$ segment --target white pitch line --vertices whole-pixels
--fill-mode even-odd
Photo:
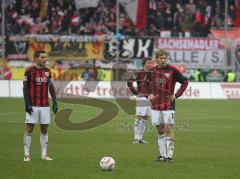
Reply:
[[[6,121],[0,120],[0,123],[24,123],[24,120],[23,122],[17,121]]]
[[[12,118],[5,118],[7,117],[1,118],[0,116],[0,122],[14,123],[17,122],[15,123],[20,123],[21,121],[21,123],[25,121],[24,118],[19,118],[19,120],[15,120],[17,119],[15,118],[10,117]]]
[[[0,115],[13,115],[20,114],[24,114],[24,112],[0,112]]]

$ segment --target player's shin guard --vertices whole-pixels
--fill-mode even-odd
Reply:
[[[48,137],[48,133],[45,134],[41,133],[40,136],[40,142],[41,144],[42,156],[46,157],[45,156],[47,155],[47,151]]]
[[[167,137],[167,158],[173,158],[174,148],[174,141],[171,137]]]
[[[146,128],[147,122],[147,120],[143,119],[141,119],[140,124],[140,128],[139,135],[140,139],[138,140],[142,140],[143,138],[144,133]]]
[[[24,154],[25,156],[29,156],[31,143],[32,135],[32,133],[27,133],[27,131],[24,135],[23,139],[24,145]]]
[[[167,156],[166,151],[166,139],[165,135],[159,135],[158,133],[158,144],[160,152],[160,155],[166,158],[166,154]]]
[[[134,127],[134,139],[136,140],[140,140],[140,120],[136,119],[135,118]]]

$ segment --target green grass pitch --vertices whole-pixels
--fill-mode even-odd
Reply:
[[[111,121],[99,127],[84,131],[69,131],[61,129],[53,121],[49,129],[49,145],[48,154],[55,159],[52,161],[42,161],[40,157],[39,126],[36,126],[33,135],[31,150],[31,162],[27,163],[23,163],[23,144],[24,122],[25,114],[23,104],[23,99],[0,98],[0,105],[0,179],[17,178],[22,178],[26,179],[35,178],[47,179],[54,178],[58,179],[81,178],[100,178],[104,179],[111,178],[129,178],[144,179],[163,178],[167,179],[171,178],[194,179],[217,178],[221,179],[230,178],[240,178],[240,144],[239,140],[240,130],[240,100],[177,100],[175,139],[175,162],[172,164],[155,162],[154,159],[159,154],[156,139],[156,132],[149,122],[145,137],[149,144],[136,145],[132,144],[133,134],[132,128],[134,115],[129,115],[120,109],[118,115]],[[85,120],[97,115],[101,112],[99,109],[90,108],[86,106],[75,105],[59,104],[60,109],[69,105],[75,109],[71,121],[78,122]],[[100,159],[104,156],[112,156],[116,162],[116,167],[114,171],[108,172],[101,171],[99,164]]]

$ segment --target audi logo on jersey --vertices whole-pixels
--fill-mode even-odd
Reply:
[[[167,83],[167,79],[165,78],[159,78],[155,79],[155,81],[158,85],[159,84]]]
[[[47,82],[47,77],[37,77],[36,80],[37,83],[43,83]]]

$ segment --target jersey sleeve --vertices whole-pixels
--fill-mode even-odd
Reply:
[[[30,88],[30,80],[31,76],[30,78],[30,73],[28,69],[27,69],[24,74],[23,83],[23,93],[24,97],[25,105],[26,106],[30,105],[30,94],[29,90]]]
[[[51,76],[51,71],[52,70],[48,69],[49,76],[48,81],[49,86],[51,84],[53,84],[52,75]]]
[[[183,73],[181,73],[176,69],[174,72],[174,77],[175,81],[180,83],[181,84],[180,89],[176,92],[175,97],[177,98],[181,96],[186,89],[188,85],[188,80],[181,74]]]
[[[130,77],[127,83],[127,85],[129,89],[134,95],[138,95],[138,91],[134,88],[133,83],[138,80],[138,76],[136,72],[135,74]]]
[[[25,71],[23,79],[23,86],[25,86],[29,84],[30,79],[30,75],[28,74],[30,74],[28,70],[25,70]]]

